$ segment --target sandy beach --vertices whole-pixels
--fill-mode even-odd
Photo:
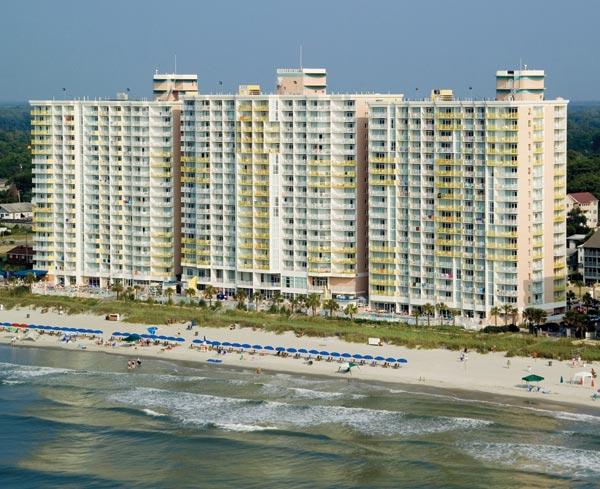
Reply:
[[[508,358],[502,353],[479,354],[469,351],[467,361],[461,361],[459,352],[444,350],[413,350],[393,345],[375,346],[345,342],[335,338],[296,337],[292,332],[279,334],[246,328],[233,329],[202,327],[187,330],[185,324],[158,326],[158,334],[180,335],[187,341],[169,351],[160,346],[115,346],[97,345],[93,340],[82,337],[71,343],[60,342],[58,336],[40,335],[36,341],[17,340],[15,344],[32,347],[48,347],[80,351],[84,345],[86,350],[138,357],[150,357],[181,361],[206,363],[210,358],[219,358],[225,366],[310,375],[341,376],[336,362],[316,361],[309,366],[305,359],[283,358],[270,354],[231,353],[219,355],[212,351],[201,351],[189,348],[192,340],[205,337],[212,340],[344,352],[407,358],[408,363],[397,369],[366,365],[352,370],[352,378],[368,381],[407,384],[491,394],[495,396],[520,397],[550,404],[561,403],[600,408],[600,400],[594,401],[592,395],[599,385],[592,387],[588,380],[584,386],[569,383],[574,374],[583,371],[600,370],[599,362],[573,366],[571,361],[548,360],[517,357]],[[108,321],[101,317],[86,315],[62,315],[52,312],[44,313],[26,308],[0,312],[0,321],[58,326],[100,329],[104,331],[102,338],[107,341],[114,331],[146,333],[148,325]],[[545,378],[540,384],[543,390],[528,392],[521,378],[532,372]],[[14,333],[0,332],[0,343],[7,344],[15,337]]]

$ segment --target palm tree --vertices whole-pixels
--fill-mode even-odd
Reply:
[[[581,337],[584,336],[583,332],[587,330],[587,319],[585,315],[573,309],[566,312],[563,319],[564,325],[568,328],[574,329],[577,337]]]
[[[164,290],[164,294],[166,295],[168,299],[168,303],[171,304],[172,302],[172,296],[174,295],[175,291],[173,288],[168,288]]]
[[[279,291],[275,291],[271,299],[272,301],[272,306],[276,307],[280,307],[279,306],[284,300],[280,292]]]
[[[504,317],[504,325],[507,326],[508,322],[508,317],[513,314],[513,307],[509,304],[505,304],[501,306],[502,313]]]
[[[333,312],[339,310],[340,307],[338,303],[333,299],[326,299],[323,304],[324,308],[328,309],[330,313],[330,317],[334,316],[333,315]]]
[[[448,310],[448,306],[444,303],[439,303],[435,305],[435,309],[437,310],[439,317],[440,315],[441,326],[444,326],[444,315]]]
[[[413,308],[411,312],[411,314],[414,318],[415,316],[415,322],[417,328],[419,325],[419,318],[422,314],[421,310],[417,308]]]
[[[241,290],[236,291],[235,298],[237,300],[238,304],[237,303],[238,308],[243,309],[245,308],[245,302],[247,298],[247,295],[245,291],[240,289]]]
[[[139,295],[139,293],[141,290],[141,286],[139,285],[134,285],[133,290],[134,288],[134,300],[137,300]]]
[[[249,304],[250,304],[254,303],[255,310],[258,311],[260,302],[262,301],[262,295],[260,292],[256,291],[251,291],[253,292],[249,292],[247,299]]]
[[[425,303],[427,304],[423,305],[422,310],[423,314],[427,317],[427,326],[430,327],[430,321],[431,317],[435,314],[435,306],[430,303]]]
[[[294,314],[301,303],[301,299],[297,296],[295,296],[290,299],[290,301],[291,313]]]
[[[312,310],[312,315],[314,316],[316,315],[316,311],[321,305],[321,300],[319,295],[315,293],[310,293],[305,299],[305,306],[310,309]]]
[[[490,310],[490,317],[491,315],[494,319],[494,324],[497,328],[498,317],[501,313],[501,311],[499,307],[497,306],[493,306]]]
[[[186,288],[184,292],[185,294],[190,300],[189,302],[191,303],[191,298],[195,296],[196,294],[196,289],[191,287],[190,288]]]
[[[209,307],[212,307],[212,300],[214,297],[216,293],[216,288],[209,284],[204,288],[203,294],[204,298],[209,301]]]
[[[456,317],[460,315],[461,314],[461,310],[460,309],[452,308],[453,309],[449,309],[449,314],[453,315],[452,316],[452,326],[455,327],[456,325]]]
[[[134,295],[134,291],[133,287],[129,286],[130,287],[127,287],[125,291],[126,295],[125,296],[127,300],[133,300]]]
[[[32,285],[35,281],[35,277],[32,273],[28,273],[25,277],[24,282],[25,280],[25,283],[29,288],[31,292]]]
[[[118,281],[117,281],[112,285],[111,290],[116,293],[117,297],[117,301],[118,299],[119,301],[120,293],[123,292],[123,288],[122,284]]]
[[[358,312],[358,308],[356,304],[352,303],[350,303],[345,307],[344,312],[344,313],[350,317],[350,320],[352,320],[354,315]]]

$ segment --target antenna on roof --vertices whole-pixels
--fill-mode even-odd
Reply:
[[[303,65],[303,49],[302,45],[300,45],[299,54],[299,61],[300,69],[302,69]]]
[[[174,57],[174,74],[178,73],[177,72],[177,56],[175,52]]]

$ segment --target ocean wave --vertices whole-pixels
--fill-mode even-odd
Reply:
[[[24,365],[0,362],[0,378],[6,383],[22,383],[34,378],[69,373],[73,372],[73,370],[60,368]]]
[[[170,391],[151,388],[138,387],[112,395],[110,399],[120,403],[165,411],[180,422],[201,427],[238,424],[256,426],[269,426],[282,428],[307,428],[331,424],[339,424],[369,435],[391,436],[396,435],[417,435],[458,430],[466,430],[482,428],[492,423],[484,420],[458,417],[411,417],[402,412],[327,405],[300,405],[271,401],[263,401]]]
[[[440,398],[462,403],[470,403],[494,406],[502,408],[519,409],[541,414],[542,415],[564,420],[591,423],[600,423],[600,416],[588,414],[539,408],[533,407],[487,400],[481,399],[471,399],[458,397],[453,395],[418,391],[410,391],[398,389],[388,389],[389,393],[397,394],[401,393],[406,394],[417,395],[425,397]]]
[[[157,417],[164,417],[168,415],[161,413],[160,413],[151,409],[145,408],[141,410],[146,414],[150,416]]]
[[[352,399],[357,399],[366,397],[366,395],[349,393],[324,391],[300,387],[288,387],[280,385],[267,383],[262,385],[261,390],[262,393],[273,397],[282,397],[296,399],[307,399],[330,400],[345,398]]]
[[[260,431],[271,430],[277,430],[277,427],[273,426],[269,426],[251,425],[235,423],[227,424],[229,423],[219,423],[214,426],[216,426],[227,431],[248,432]]]
[[[600,452],[591,450],[571,448],[562,446],[548,445],[505,443],[487,443],[476,442],[464,445],[460,447],[474,458],[492,464],[500,464],[512,467],[517,467],[523,470],[532,471],[564,476],[579,477],[597,477],[600,473]]]

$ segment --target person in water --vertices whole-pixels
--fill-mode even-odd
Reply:
[[[140,359],[139,360],[139,356],[136,361],[138,367],[141,366],[141,362],[142,363]]]

